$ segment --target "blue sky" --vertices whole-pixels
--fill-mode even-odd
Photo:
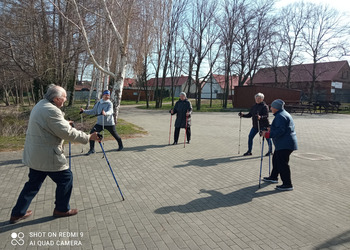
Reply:
[[[304,0],[304,2],[310,2],[318,4],[326,4],[336,9],[345,16],[346,16],[345,20],[348,20],[350,23],[350,0]],[[291,3],[301,1],[299,0],[277,0],[276,3],[275,8],[278,9],[283,7]],[[89,73],[88,75],[89,70],[87,68],[87,71],[85,75],[84,80],[86,80],[90,78]],[[344,60],[350,60],[350,57],[345,57],[341,59]],[[204,61],[203,69],[201,71],[205,70],[206,66]],[[336,58],[328,58],[331,60],[339,60]],[[129,75],[128,75],[127,77],[133,77]],[[253,0],[251,1],[255,1],[257,0]]]
[[[350,11],[350,1],[348,0],[303,0],[306,2],[310,2],[318,4],[323,3],[323,4],[327,4],[332,7],[340,11],[340,12],[344,12],[344,14],[349,15]],[[278,0],[276,4],[276,8],[283,7],[289,4],[290,3],[297,2],[300,0]]]

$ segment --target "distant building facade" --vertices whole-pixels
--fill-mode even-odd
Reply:
[[[180,77],[167,77],[165,78],[165,82],[164,89],[168,91],[169,91],[171,97],[172,90],[172,88],[174,92],[174,96],[177,97],[179,96],[181,92],[188,92],[188,87],[190,87],[190,90],[189,94],[195,94],[196,92],[196,86],[194,81],[192,77],[190,78],[186,76],[181,75]],[[157,82],[157,78],[153,78],[148,81],[148,85],[150,89],[155,90],[156,88]],[[162,80],[164,78],[158,78],[158,86],[159,90],[161,88]]]
[[[221,99],[225,91],[225,76],[223,75],[213,74],[211,75],[210,75],[205,83],[203,83],[201,97],[204,99],[210,99],[211,97],[214,99]],[[229,96],[230,100],[231,98],[234,94],[234,87],[238,86],[238,76],[235,75],[230,77],[229,84]]]
[[[348,61],[337,61],[333,62],[316,63],[316,79],[314,89],[313,101],[329,101],[350,102],[350,69]],[[306,101],[309,99],[310,88],[312,83],[312,78],[313,64],[302,64],[292,66],[290,81],[290,89],[301,90],[302,94],[301,100]],[[270,68],[264,68],[259,70],[255,75],[253,79],[252,85],[273,87],[286,88],[287,67],[277,67],[276,69]]]

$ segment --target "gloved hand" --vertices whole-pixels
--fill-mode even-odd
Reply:
[[[82,114],[84,111],[83,107],[82,109],[81,107],[80,110],[79,114]]]
[[[262,131],[262,136],[266,138],[266,139],[270,138],[270,131]]]
[[[239,111],[238,116],[242,117],[243,115],[241,111],[240,113]]]

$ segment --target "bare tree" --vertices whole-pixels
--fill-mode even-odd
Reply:
[[[192,7],[192,14],[194,17],[194,23],[188,25],[189,32],[194,34],[194,42],[193,44],[196,54],[194,62],[195,68],[195,74],[196,94],[197,92],[196,101],[196,107],[199,111],[201,107],[201,101],[202,81],[200,80],[201,68],[202,64],[208,53],[212,48],[216,41],[218,37],[218,35],[215,24],[215,16],[217,8],[216,2],[212,1],[206,1],[196,0]]]
[[[167,51],[166,46],[168,40],[169,28],[169,23],[168,21],[171,15],[171,0],[154,0],[157,6],[153,12],[154,17],[153,21],[154,25],[153,26],[154,30],[153,31],[155,35],[155,51],[152,57],[152,63],[155,69],[155,94],[156,108],[161,108],[161,102],[163,95],[163,91],[164,87],[159,81],[160,76],[162,67],[164,64]],[[164,70],[168,70],[165,67]]]
[[[262,1],[256,3],[254,6],[246,5],[242,11],[242,23],[241,21],[242,28],[240,29],[235,42],[235,57],[234,64],[238,77],[238,84],[241,86],[246,83],[249,78],[252,85],[255,73],[258,69],[260,67],[262,56],[268,48],[268,43],[273,32],[272,28],[275,22],[271,14],[274,1]]]
[[[312,59],[313,64],[312,71],[308,73],[312,76],[312,80],[309,92],[309,101],[314,101],[314,90],[316,81],[319,76],[316,69],[317,67],[317,63],[326,58],[336,54],[337,52],[342,50],[342,47],[338,44],[342,42],[343,35],[350,29],[343,23],[342,17],[338,11],[326,5],[319,4],[307,3],[307,10],[310,14],[302,34],[305,44],[306,52]]]
[[[155,36],[152,32],[154,27],[153,26],[153,17],[154,19],[152,3],[153,4],[152,0],[146,1],[138,2],[136,7],[139,11],[138,18],[133,24],[135,26],[133,39],[131,42],[131,46],[130,50],[131,52],[130,61],[133,66],[133,70],[136,76],[138,86],[145,92],[146,102],[146,107],[149,108],[149,103],[150,99],[147,79],[149,75],[148,70],[149,67],[151,54],[155,38]]]
[[[220,28],[221,34],[220,38],[223,47],[224,57],[224,63],[225,85],[225,89],[223,99],[223,107],[227,109],[228,98],[228,94],[230,86],[230,81],[232,73],[231,72],[234,48],[234,43],[235,43],[240,30],[242,29],[243,25],[241,25],[241,15],[245,10],[245,5],[244,0],[236,0],[232,1],[228,0],[225,0],[223,4],[224,14],[218,21],[218,24]]]
[[[287,69],[286,74],[286,87],[290,88],[291,75],[293,67],[292,66],[299,57],[300,59],[300,54],[302,46],[302,32],[304,29],[309,18],[310,12],[306,9],[306,5],[303,1],[299,1],[301,2],[292,3],[283,8],[281,11],[279,20],[280,20],[281,33],[280,34],[281,40],[281,44],[283,47],[283,59]]]
[[[270,68],[273,70],[274,76],[274,88],[275,86],[276,88],[279,83],[278,75],[282,72],[279,71],[279,65],[280,67],[283,61],[281,53],[282,55],[283,51],[282,53],[283,42],[280,36],[280,31],[276,30],[275,34],[271,36],[267,46],[268,46],[266,53],[263,54],[263,61],[266,67]]]
[[[171,9],[171,13],[167,23],[168,30],[167,39],[165,47],[164,63],[163,68],[163,73],[161,85],[161,89],[159,103],[158,107],[162,107],[162,96],[164,89],[165,82],[167,74],[169,61],[170,61],[170,56],[172,49],[174,45],[175,38],[178,33],[179,27],[183,20],[183,16],[184,12],[186,9],[188,0],[172,0],[171,3],[172,4]]]

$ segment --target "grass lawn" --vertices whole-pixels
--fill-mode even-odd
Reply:
[[[11,151],[24,149],[23,148],[25,140],[25,132],[26,130],[30,112],[30,107],[21,107],[11,106],[9,107],[1,107],[0,124],[0,151]],[[70,118],[71,120],[75,121],[75,127],[88,133],[97,121],[97,117],[83,115],[83,124],[81,124],[81,118],[79,112],[81,104],[76,104],[72,107],[65,107],[65,117],[66,119]],[[147,132],[140,127],[126,121],[122,119],[118,119],[116,128],[119,135],[123,138],[130,138],[147,134]],[[105,132],[105,139],[107,140],[114,139],[106,129]]]
[[[201,102],[201,110],[198,111],[196,108],[196,103],[194,99],[190,99],[191,104],[192,102],[193,111],[196,112],[227,112],[232,111],[232,105],[229,101],[229,104],[227,109],[222,108],[222,100],[218,100],[216,99],[212,101],[212,107],[210,107],[210,100],[206,99],[202,99]],[[169,101],[166,99],[164,101],[163,99],[163,104],[160,110],[169,110],[174,107],[172,105],[167,102],[171,102],[171,98]],[[155,101],[151,103],[149,109],[156,109],[155,106]],[[137,108],[143,109],[147,109],[145,105],[142,105]],[[177,100],[178,102],[178,98],[175,98],[175,104]]]
[[[341,114],[350,114],[350,103],[342,103],[340,107],[341,111],[338,112]]]
[[[146,101],[139,101],[139,102],[128,100],[122,100],[121,103],[121,105],[146,105]],[[163,103],[168,103],[170,102],[171,104],[172,99],[169,97],[163,99]],[[155,101],[150,101],[149,104],[151,105],[155,105]],[[176,102],[178,99],[179,98],[175,98]]]

